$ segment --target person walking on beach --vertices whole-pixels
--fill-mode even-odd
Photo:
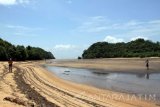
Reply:
[[[147,58],[146,63],[146,67],[148,71],[149,69],[149,60]]]
[[[12,66],[13,62],[11,57],[8,62],[9,66],[9,72],[13,73],[12,72]]]

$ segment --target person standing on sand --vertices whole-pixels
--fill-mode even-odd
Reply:
[[[149,69],[149,60],[147,58],[146,63],[146,67],[148,71]]]
[[[9,66],[9,72],[13,73],[12,72],[12,66],[13,62],[11,57],[8,62]]]

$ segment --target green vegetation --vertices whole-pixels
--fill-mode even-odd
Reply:
[[[79,55],[77,59],[82,59]]]
[[[15,46],[8,42],[4,40],[0,39],[0,60],[3,61],[10,59],[8,58],[13,58],[11,59],[19,61],[30,60],[35,60],[50,59],[55,59],[52,53],[50,52],[48,52],[40,48],[36,47],[27,46],[26,48],[23,46],[17,45],[19,46]]]
[[[125,57],[142,57],[140,58],[145,57],[160,57],[160,43],[158,42],[156,43],[149,40],[139,39],[137,39],[137,40],[126,43],[122,42],[123,43],[115,43],[99,42],[95,43],[88,48],[88,49],[83,52],[82,56],[84,59],[97,58],[108,58]]]

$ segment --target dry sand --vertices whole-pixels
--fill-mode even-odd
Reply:
[[[136,98],[134,97],[128,96],[128,94],[99,89],[89,86],[74,83],[63,80],[57,77],[43,68],[38,65],[43,63],[41,62],[15,62],[14,64],[13,73],[8,73],[8,66],[6,62],[1,62],[0,65],[0,107],[12,107],[31,106],[54,107],[59,107],[57,106],[64,107],[159,107],[160,105],[157,103],[153,101],[147,101],[143,99]],[[72,68],[73,67],[96,68],[96,69],[100,68],[101,65],[104,70],[105,66],[107,66],[102,64],[105,63],[110,63],[105,60],[101,60],[100,64],[98,64],[98,60],[94,60],[94,61],[89,60],[89,64],[88,65],[88,60],[80,62],[78,61],[71,61],[66,63],[66,61],[61,61],[62,66],[68,66],[73,64]],[[17,99],[12,102],[4,99],[6,97]],[[160,61],[157,59],[153,61],[155,63]],[[118,65],[120,64],[116,61],[112,61],[116,64]],[[114,70],[119,69],[114,67],[113,66]],[[153,69],[157,70],[160,68],[155,68]],[[97,67],[92,65],[96,65],[97,62]],[[123,66],[121,69],[124,70]],[[128,64],[128,62],[125,63]]]

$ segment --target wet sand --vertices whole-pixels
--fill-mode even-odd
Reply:
[[[50,71],[54,73],[56,76],[65,80],[71,81],[71,82],[83,84],[96,87],[101,89],[105,89],[115,91],[126,93],[131,93],[137,95],[141,94],[142,95],[156,95],[156,100],[159,101],[160,101],[160,72],[152,73],[148,73],[148,76],[147,73],[132,73],[126,72],[128,73],[114,72],[110,72],[98,70],[85,69],[75,68],[63,67],[47,66],[46,64],[45,68]]]
[[[45,64],[41,62],[20,62],[14,63],[13,73],[8,73],[8,69],[7,64],[6,62],[1,62],[0,65],[0,106],[3,107],[11,107],[32,106],[56,107],[60,106],[61,107],[140,107],[138,106],[145,107],[159,107],[160,105],[157,103],[153,101],[147,101],[143,99],[135,98],[136,97],[128,99],[128,94],[110,91],[96,88],[89,86],[78,84],[63,80],[57,77],[52,73],[39,66],[39,64]],[[15,102],[4,100],[5,97],[11,97],[16,99],[20,99],[22,103],[21,105]],[[89,63],[90,67],[92,66]],[[73,62],[69,63],[70,64]]]
[[[122,72],[139,73],[145,73],[147,71],[146,68],[145,64],[146,58],[113,58],[107,58],[105,59],[88,59],[82,60],[84,59],[78,60],[53,60],[53,63],[49,63],[50,61],[49,62],[48,60],[48,65],[64,67],[83,68],[92,69],[96,69],[106,72],[104,71],[111,72]],[[149,72],[160,72],[160,58],[149,58],[149,65],[150,67]]]

